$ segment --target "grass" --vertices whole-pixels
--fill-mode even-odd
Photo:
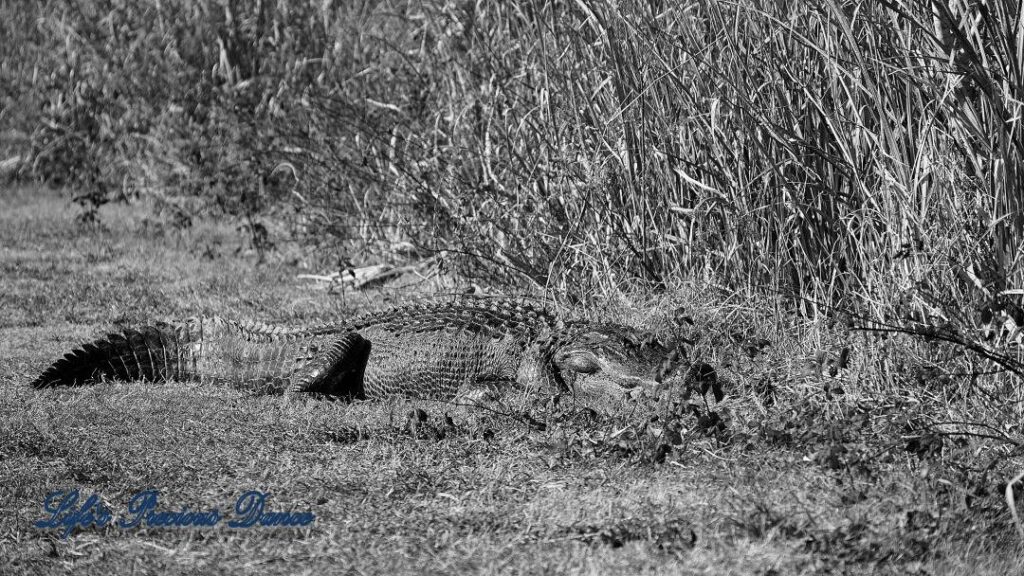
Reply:
[[[310,573],[322,570],[356,574],[492,573],[893,574],[1018,574],[1024,559],[1000,486],[1024,467],[1019,448],[1021,414],[1003,378],[944,376],[926,368],[970,362],[946,349],[896,337],[883,340],[777,314],[765,301],[742,299],[705,287],[678,286],[669,296],[625,299],[587,313],[636,321],[663,332],[672,330],[667,311],[682,305],[693,317],[699,341],[692,353],[717,367],[728,397],[715,408],[725,427],[715,432],[690,416],[661,417],[682,429],[662,462],[653,449],[659,425],[647,412],[625,410],[605,416],[573,411],[556,415],[542,432],[511,419],[439,404],[398,400],[383,403],[295,402],[218,387],[110,383],[79,389],[33,391],[25,383],[61,353],[117,323],[212,313],[286,323],[353,313],[385,295],[342,298],[311,290],[293,278],[305,270],[285,246],[263,265],[231,222],[198,220],[188,232],[162,225],[147,206],[107,205],[98,224],[80,224],[66,201],[42,188],[0,190],[5,209],[0,215],[0,386],[5,398],[0,414],[0,573]],[[161,490],[161,510],[227,510],[246,489],[267,492],[272,510],[312,511],[317,519],[308,528],[87,528],[61,540],[56,530],[34,529],[48,491],[71,488],[98,495],[116,513],[125,512],[130,496],[149,487]],[[734,334],[768,338],[773,344],[753,359],[744,354]],[[853,348],[849,367],[836,366],[842,346]],[[410,426],[409,412],[424,409],[428,421]],[[948,422],[987,422],[991,429]],[[998,402],[983,394],[1007,394]]]
[[[693,278],[740,290],[767,289],[788,295],[791,307],[816,301],[855,307],[875,315],[918,313],[927,306],[914,290],[961,303],[991,300],[961,275],[973,266],[991,270],[985,286],[994,293],[1024,285],[1023,141],[1024,55],[1020,1],[951,0],[940,6],[930,0],[787,2],[696,0],[685,4],[626,1],[459,3],[436,0],[307,1],[213,6],[199,0],[46,0],[26,9],[23,3],[0,0],[0,67],[0,154],[22,158],[15,176],[74,188],[84,206],[95,206],[123,196],[159,196],[186,218],[200,214],[246,214],[255,240],[268,213],[288,213],[292,231],[361,263],[396,258],[395,243],[414,243],[422,254],[448,251],[462,273],[582,300],[637,282],[660,288]]]

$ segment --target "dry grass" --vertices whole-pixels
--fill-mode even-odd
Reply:
[[[383,403],[298,402],[197,385],[104,384],[83,389],[32,391],[24,384],[52,358],[116,322],[206,313],[294,322],[356,308],[296,284],[294,264],[251,264],[256,257],[229,224],[201,221],[187,234],[160,226],[145,208],[108,207],[100,211],[105,228],[75,224],[74,211],[49,191],[20,189],[1,192],[6,209],[0,217],[0,313],[0,386],[7,400],[0,409],[0,515],[8,521],[0,536],[0,571],[7,573],[301,573],[325,570],[366,574],[485,573],[904,574],[1015,574],[1024,558],[999,487],[1024,466],[1011,442],[949,432],[983,432],[1021,441],[1019,403],[993,401],[981,392],[999,393],[1005,378],[939,377],[923,368],[927,357],[946,368],[957,364],[944,350],[903,339],[878,342],[818,323],[800,324],[771,309],[772,304],[684,286],[657,300],[634,297],[588,311],[672,331],[667,312],[681,305],[693,316],[699,341],[693,355],[718,367],[729,396],[716,408],[726,427],[715,433],[690,416],[677,419],[683,430],[661,464],[652,449],[647,415],[626,410],[606,417],[571,412],[553,416],[546,431],[530,430],[515,420],[438,404],[402,401]],[[97,494],[117,513],[141,489],[158,488],[165,510],[228,508],[244,490],[269,492],[273,510],[313,511],[317,520],[306,529],[84,529],[63,540],[53,530],[34,529],[45,493],[70,487]],[[743,353],[737,338],[767,337],[773,344],[753,360]],[[843,345],[853,349],[849,366],[829,375]],[[416,407],[427,411],[428,422],[410,429],[406,415]],[[993,430],[949,422],[988,423]]]
[[[265,212],[288,205],[293,230],[318,243],[344,247],[357,262],[374,246],[378,261],[394,241],[414,241],[424,250],[466,254],[463,271],[542,288],[583,300],[639,280],[655,287],[693,278],[744,290],[766,287],[789,296],[792,307],[814,301],[857,305],[873,313],[918,311],[921,302],[900,300],[917,289],[965,304],[978,300],[958,274],[976,264],[993,270],[993,292],[1022,285],[1024,150],[1021,6],[1014,0],[772,2],[708,0],[680,3],[593,0],[486,3],[392,0],[214,5],[198,1],[45,0],[28,9],[15,2],[0,2],[0,32],[13,40],[0,46],[0,118],[29,137],[0,146],[25,155],[23,175],[77,188],[86,206],[125,194],[163,197],[185,217],[224,211],[249,215],[250,235],[259,240]]]

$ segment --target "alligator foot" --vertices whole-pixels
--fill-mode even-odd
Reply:
[[[363,377],[372,344],[356,332],[350,332],[329,344],[325,351],[314,358],[291,378],[291,383],[285,391],[285,397],[291,398],[300,393],[320,393],[335,396],[358,398],[363,396]]]
[[[453,404],[464,406],[490,408],[495,407],[499,402],[498,394],[493,390],[485,387],[481,387],[464,391],[457,395],[453,401]]]

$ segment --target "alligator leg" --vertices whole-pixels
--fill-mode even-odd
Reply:
[[[475,388],[460,392],[452,401],[453,404],[458,405],[492,408],[499,405],[499,397],[495,390],[481,387],[482,388]]]
[[[370,342],[355,332],[351,332],[330,343],[327,348],[292,376],[291,383],[285,391],[285,396],[291,398],[300,393],[320,393],[344,397],[363,398],[363,376],[371,346]]]
[[[524,411],[540,397],[538,387],[528,385],[523,387],[515,378],[495,376],[486,376],[479,378],[470,385],[462,387],[454,398],[453,403],[458,405],[481,408],[497,412],[513,412],[518,413]]]

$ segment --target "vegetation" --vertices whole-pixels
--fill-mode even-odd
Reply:
[[[295,231],[362,254],[400,240],[468,256],[468,271],[581,296],[639,280],[655,287],[694,277],[735,288],[757,287],[823,303],[859,301],[883,310],[921,283],[947,297],[969,295],[954,271],[982,263],[1001,282],[1020,287],[1022,148],[1020,102],[1024,101],[1018,2],[771,2],[534,2],[492,3],[389,0],[369,2],[47,1],[28,7],[4,1],[5,120],[31,136],[23,176],[74,185],[86,207],[140,191],[164,198],[185,218],[217,209],[249,215],[254,226],[269,208],[292,204]]]
[[[76,223],[75,210],[51,191],[4,190],[0,227],[0,388],[6,400],[0,408],[0,515],[9,522],[0,539],[0,573],[156,573],[281,573],[322,569],[381,574],[502,573],[919,574],[1000,575],[1015,573],[1024,556],[1004,494],[1021,468],[1021,391],[1003,378],[985,374],[982,360],[900,335],[884,338],[772,312],[769,301],[677,286],[669,296],[635,297],[591,309],[594,318],[637,323],[668,337],[680,329],[695,341],[690,357],[714,367],[718,385],[670,395],[667,404],[627,403],[602,414],[570,405],[520,418],[428,402],[294,402],[216,386],[122,383],[39,391],[26,385],[48,362],[115,323],[135,325],[158,317],[215,314],[292,323],[314,321],[384,304],[391,289],[341,300],[294,283],[295,264],[251,266],[256,254],[225,220],[197,219],[187,231],[154,221],[148,204],[103,206],[99,219],[118,226]],[[160,511],[219,509],[226,516],[244,490],[269,493],[272,511],[313,512],[316,520],[308,528],[227,528],[140,527],[73,528],[65,540],[61,528],[39,529],[45,496],[53,490],[79,489],[82,500],[96,493],[115,515],[127,518],[130,498],[148,488],[160,490]],[[659,311],[679,309],[694,322],[676,323]]]
[[[45,566],[48,553],[81,569],[83,553],[102,571],[124,568],[105,556],[118,550],[154,567],[168,564],[160,549],[194,550],[194,565],[245,569],[250,542],[264,559],[304,557],[381,571],[524,570],[559,562],[569,571],[660,569],[779,573],[850,570],[1007,573],[1023,559],[1004,491],[1022,467],[1021,306],[1024,244],[1024,35],[1020,2],[992,0],[610,2],[606,0],[487,2],[432,0],[237,2],[233,0],[0,0],[0,175],[14,178],[1,213],[0,385],[14,400],[1,414],[4,487],[30,481],[33,487],[4,499],[4,516],[22,523],[0,545],[16,570]],[[516,421],[457,413],[448,427],[445,407],[425,406],[426,422],[410,432],[406,406],[287,406],[229,391],[111,387],[34,395],[20,387],[48,358],[109,323],[209,312],[291,322],[390,298],[390,291],[345,301],[302,294],[290,278],[303,269],[421,259],[429,254],[458,281],[547,296],[586,314],[632,320],[696,340],[689,358],[713,366],[726,385],[722,405],[698,393],[656,414],[555,414],[543,434]],[[155,531],[79,534],[71,544],[49,540],[28,526],[46,489],[71,484],[101,492],[116,506],[145,484],[157,484],[186,503],[218,502],[240,483],[269,489],[289,504],[318,511],[316,528],[254,537],[247,533]],[[81,205],[75,225],[48,191],[32,180],[65,190]],[[137,461],[132,449],[158,440],[164,459]],[[241,420],[212,432],[210,405]],[[500,566],[502,554],[527,543],[534,550]],[[139,416],[134,426],[115,423],[125,411]],[[108,203],[135,198],[146,211]],[[212,218],[233,223],[211,232]],[[266,265],[250,267],[249,249]]]

